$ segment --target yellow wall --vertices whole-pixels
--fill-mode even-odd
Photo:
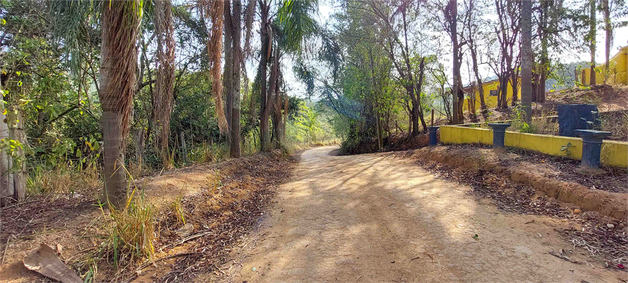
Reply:
[[[609,64],[610,70],[607,83],[616,84],[628,84],[628,46],[625,46],[614,56],[609,60]],[[583,69],[578,80],[585,85],[590,85],[590,68],[586,68],[588,69]],[[595,67],[601,71],[596,73],[596,84],[602,84],[604,80],[604,76],[605,64],[600,64]]]
[[[490,96],[490,91],[499,89],[500,84],[498,80],[493,81],[484,83],[482,86],[484,94],[486,104],[488,109],[497,107],[498,97],[496,96]],[[476,110],[480,109],[481,104],[480,101],[479,91],[477,88],[474,93],[475,97],[475,108]],[[507,89],[507,99],[509,106],[511,102],[513,95],[512,86],[509,81]],[[469,99],[467,98],[464,103],[463,111],[469,111]],[[517,96],[520,97],[520,89],[518,86],[517,91]]]
[[[440,142],[447,144],[481,144],[492,145],[493,135],[492,130],[480,128],[476,128],[457,126],[440,126]]]
[[[579,160],[582,158],[582,141],[580,138],[556,136],[510,132],[506,132],[505,141],[505,145],[509,147],[516,147],[535,151],[550,155],[559,156],[563,156]],[[491,129],[474,128],[459,126],[440,126],[440,141],[445,144],[483,144],[492,145],[493,134]],[[620,167],[628,167],[628,142],[624,142],[604,140],[601,153],[601,164]],[[561,151],[561,149],[570,143],[569,151]]]

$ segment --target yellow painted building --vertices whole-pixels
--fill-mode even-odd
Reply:
[[[486,82],[485,81],[482,85],[484,95],[484,99],[488,109],[497,107],[499,90],[500,83],[498,79]],[[474,106],[475,110],[481,109],[479,90],[476,86],[468,86],[463,89],[467,97],[464,102],[463,111],[470,111],[471,104],[469,101],[471,95],[475,95],[475,101]],[[507,97],[508,105],[510,105],[512,100],[513,94],[512,86],[509,81],[507,89]],[[520,97],[520,86],[517,89],[517,97]]]
[[[621,48],[618,53],[609,60],[609,71],[607,83],[612,84],[619,84],[628,85],[628,46],[624,46],[626,47]],[[596,84],[602,84],[604,81],[604,76],[605,64],[601,64],[596,66]],[[590,68],[582,69],[580,76],[579,81],[585,85],[590,85]]]

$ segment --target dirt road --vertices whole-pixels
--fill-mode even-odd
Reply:
[[[320,281],[360,282],[620,282],[627,273],[605,269],[598,263],[588,263],[589,258],[578,251],[566,254],[573,260],[579,260],[581,264],[572,263],[551,255],[549,251],[572,250],[572,246],[562,240],[554,229],[566,225],[562,221],[540,216],[508,214],[499,211],[486,200],[479,200],[465,193],[471,188],[437,178],[408,161],[385,154],[372,154],[352,156],[333,156],[334,147],[323,147],[304,151],[292,181],[280,187],[274,207],[253,234],[241,251],[234,255],[232,274],[228,280],[233,282]]]

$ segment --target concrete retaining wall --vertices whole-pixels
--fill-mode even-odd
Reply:
[[[536,134],[532,134],[513,132],[506,132],[505,141],[505,146],[525,149],[535,151],[554,156],[561,156],[579,160],[582,158],[582,140],[578,138]],[[492,145],[493,135],[492,130],[488,129],[459,126],[440,126],[440,141],[445,144],[481,144]],[[602,145],[601,158],[601,163],[605,165],[620,167],[628,167],[628,142],[624,142],[605,140]]]

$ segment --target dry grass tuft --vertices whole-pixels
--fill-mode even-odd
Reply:
[[[29,172],[27,183],[27,194],[31,196],[34,195],[41,195],[45,197],[55,199],[61,196],[76,193],[95,197],[102,185],[102,181],[99,168],[89,167],[80,171],[63,166],[59,166],[51,171],[39,166]]]
[[[113,261],[114,267],[132,265],[136,260],[147,258],[152,258],[155,253],[153,243],[155,239],[155,235],[154,220],[153,216],[154,212],[153,207],[145,203],[142,198],[127,201],[127,206],[122,210],[118,210],[110,208],[111,225],[105,227],[108,237],[102,244],[102,250],[105,257],[108,261]]]

